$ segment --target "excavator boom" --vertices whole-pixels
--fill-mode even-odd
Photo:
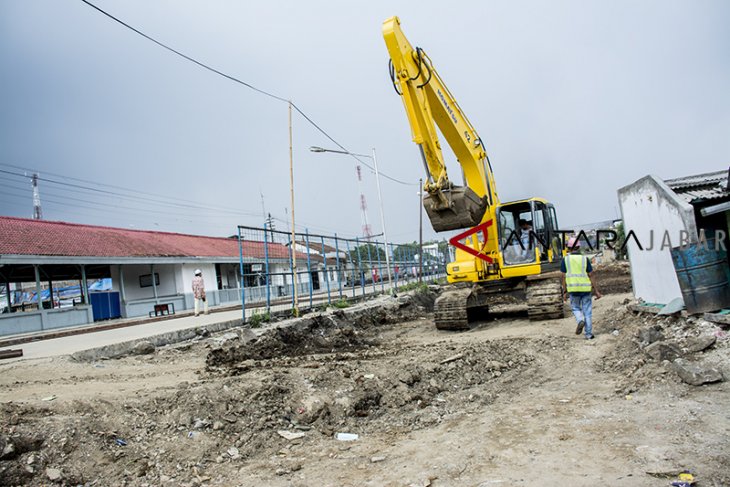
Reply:
[[[492,172],[483,143],[473,127],[460,108],[424,51],[411,45],[402,31],[398,17],[392,17],[383,22],[383,34],[391,60],[390,72],[395,89],[401,96],[410,124],[413,141],[419,146],[427,176],[424,188],[428,194],[424,200],[424,205],[432,225],[436,231],[442,231],[473,227],[482,222],[488,207],[498,204],[498,200]],[[459,187],[449,180],[437,131],[437,126],[443,135],[462,167],[466,184]]]

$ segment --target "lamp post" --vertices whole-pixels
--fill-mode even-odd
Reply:
[[[378,193],[379,209],[384,241],[385,249],[386,263],[388,279],[392,289],[392,281],[390,263],[390,257],[388,251],[388,240],[386,230],[381,189],[380,184],[380,180],[375,148],[372,148],[372,155],[357,154],[346,151],[335,150],[322,148],[323,147],[312,146],[309,151],[316,152],[322,152],[342,154],[369,158],[373,160],[376,178],[376,182]]]
[[[423,234],[422,230],[423,212],[423,182],[421,177],[419,180],[419,192],[417,193],[419,197],[419,275],[418,279],[419,285],[422,281],[423,267]]]

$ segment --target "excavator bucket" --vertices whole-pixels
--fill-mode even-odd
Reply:
[[[423,204],[434,229],[437,232],[474,227],[480,223],[488,205],[487,196],[479,197],[471,188],[455,186],[449,189],[445,189],[441,191],[449,206],[444,206],[437,195],[429,194],[425,196]]]

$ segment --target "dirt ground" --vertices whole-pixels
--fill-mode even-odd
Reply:
[[[630,298],[627,269],[618,267],[604,272],[609,294],[594,303],[595,341],[576,336],[573,318],[536,323],[519,314],[490,316],[465,333],[436,331],[425,298],[403,299],[393,309],[362,316],[352,323],[340,315],[313,316],[295,327],[270,330],[257,340],[210,338],[159,349],[155,353],[95,363],[74,363],[65,357],[0,364],[0,485],[104,485],[435,486],[590,485],[666,486],[685,468],[695,474],[699,486],[730,485],[730,388],[726,381],[695,387],[681,381],[667,357],[652,358],[648,341],[677,344],[672,349],[690,362],[721,371],[730,378],[730,343],[724,331],[701,319],[636,315],[625,308]],[[705,351],[687,352],[692,339],[716,337]],[[358,434],[356,441],[338,441],[336,433]]]

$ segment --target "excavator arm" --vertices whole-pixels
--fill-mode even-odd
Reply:
[[[481,223],[488,214],[487,208],[499,204],[492,171],[486,151],[480,138],[439,75],[425,52],[419,48],[414,49],[402,31],[398,17],[391,17],[382,24],[383,35],[391,59],[390,72],[395,89],[402,98],[411,128],[413,141],[419,146],[427,175],[424,187],[427,195],[424,199],[424,206],[435,231],[442,231],[473,227]],[[462,167],[466,186],[457,186],[449,179],[437,131],[437,126]]]

